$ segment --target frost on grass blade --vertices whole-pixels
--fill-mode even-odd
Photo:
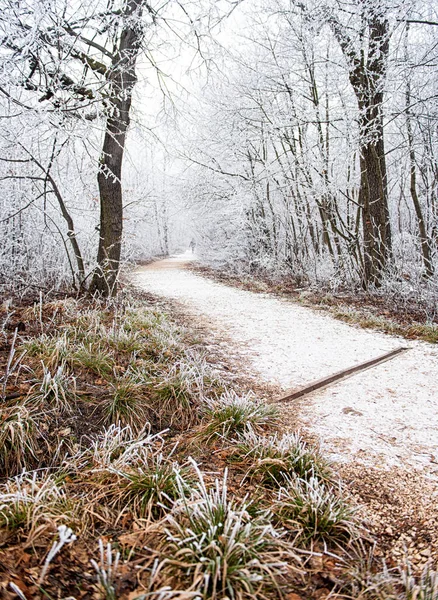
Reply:
[[[336,543],[340,541],[346,541],[355,535],[354,509],[345,501],[340,492],[336,492],[333,487],[329,487],[316,477],[311,477],[307,480],[293,476],[287,478],[279,490],[277,498],[272,507],[273,512],[285,526],[297,532],[298,539],[305,543],[311,540],[324,540],[331,543]]]
[[[238,395],[232,391],[227,391],[218,398],[205,400],[203,409],[204,415],[204,422],[197,436],[207,442],[220,438],[230,439],[237,434],[253,431],[258,433],[268,426],[274,427],[279,421],[278,409],[274,406],[270,406],[254,397],[253,394]]]
[[[162,564],[163,572],[167,572],[173,576],[176,583],[186,582],[189,590],[198,589],[202,598],[220,599],[226,596],[230,598],[256,598],[277,585],[277,581],[284,571],[286,564],[282,559],[281,546],[281,535],[272,525],[266,513],[250,517],[247,500],[237,501],[229,499],[226,471],[222,481],[217,480],[212,488],[208,488],[199,469],[194,465],[199,480],[190,498],[182,496],[175,503],[172,511],[167,518],[166,538],[162,551],[166,557]]]
[[[238,437],[234,451],[234,456],[248,465],[247,477],[257,477],[264,485],[279,486],[290,474],[295,474],[304,479],[315,477],[324,480],[329,480],[332,475],[329,463],[321,454],[318,449],[310,446],[302,439],[298,433],[277,434],[262,436],[251,430]]]

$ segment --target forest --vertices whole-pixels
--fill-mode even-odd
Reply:
[[[436,7],[433,2],[395,5],[374,1],[356,3],[230,2],[191,2],[189,8],[172,1],[156,7],[138,1],[106,8],[106,2],[10,2],[2,6],[1,82],[2,126],[1,287],[58,289],[68,286],[112,294],[120,265],[184,249],[193,237],[205,262],[243,272],[268,274],[275,278],[289,277],[315,286],[373,288],[424,298],[433,313],[438,230],[436,143]]]
[[[437,506],[438,408],[436,397],[438,319],[438,2],[431,0],[0,0],[0,598],[178,600],[438,600],[438,510]]]

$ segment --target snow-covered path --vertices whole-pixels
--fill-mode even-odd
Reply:
[[[134,283],[142,289],[162,297],[177,300],[185,306],[188,314],[205,319],[235,342],[237,350],[246,357],[251,369],[266,381],[281,385],[283,389],[298,388],[305,384],[380,355],[400,346],[409,346],[409,351],[387,362],[305,397],[300,403],[300,420],[320,437],[326,451],[339,460],[353,459],[378,466],[409,465],[425,470],[426,475],[438,476],[438,348],[423,342],[408,342],[399,338],[369,331],[337,321],[329,315],[268,294],[258,294],[211,281],[184,269],[191,256],[186,254],[137,269],[133,277]],[[293,402],[283,406],[294,412]]]

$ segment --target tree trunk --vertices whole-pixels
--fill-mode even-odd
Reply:
[[[124,11],[125,24],[120,35],[119,47],[107,75],[112,91],[107,117],[105,133],[98,177],[98,182],[100,197],[100,235],[96,269],[90,287],[90,292],[108,296],[116,294],[121,254],[123,223],[123,209],[121,176],[127,129],[130,122],[130,112],[133,88],[136,82],[135,65],[142,38],[142,31],[139,21],[144,0],[127,0]]]
[[[364,259],[363,286],[366,288],[371,284],[376,286],[380,285],[382,275],[391,251],[391,232],[389,222],[389,215],[386,176],[386,164],[384,150],[383,130],[381,110],[381,99],[377,98],[371,111],[366,109],[361,124],[361,138],[362,142],[360,158],[360,165],[361,177],[359,195],[359,203],[362,208],[362,219]]]
[[[361,64],[362,69],[355,73],[351,79],[358,101],[360,112],[360,151],[361,183],[359,195],[359,201],[362,207],[362,220],[364,243],[364,268],[362,284],[365,289],[370,285],[380,286],[383,273],[391,253],[392,244],[388,200],[386,160],[385,156],[383,118],[382,109],[384,97],[382,88],[386,72],[386,66],[389,50],[388,22],[384,19],[373,16],[368,23],[370,40],[367,64]]]
[[[359,203],[362,209],[362,216],[364,265],[362,283],[365,290],[370,285],[379,286],[391,252],[391,232],[388,202],[387,179],[382,108],[383,102],[383,89],[389,52],[389,27],[383,7],[377,6],[370,12],[363,2],[365,23],[368,30],[368,48],[363,47],[357,52],[345,29],[332,14],[328,15],[328,20],[349,64],[349,78],[358,102],[359,112],[359,136],[361,177],[359,195]]]

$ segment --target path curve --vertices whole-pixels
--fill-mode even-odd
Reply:
[[[411,466],[423,470],[428,477],[438,480],[438,348],[423,341],[407,342],[401,338],[363,329],[336,320],[330,315],[269,294],[261,294],[235,288],[209,280],[184,269],[195,257],[188,253],[138,268],[133,276],[134,284],[142,289],[164,298],[176,300],[183,304],[188,314],[206,319],[234,342],[240,354],[244,355],[253,371],[263,380],[279,385],[284,389],[296,388],[389,351],[401,345],[408,346],[409,351],[387,362],[310,395],[300,402],[300,420],[313,432],[319,436],[326,452],[339,461],[353,460],[378,467]],[[295,407],[292,402],[286,408],[293,412]]]

